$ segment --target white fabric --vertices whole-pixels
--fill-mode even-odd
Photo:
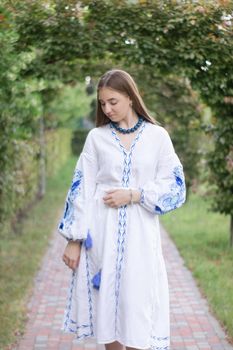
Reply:
[[[64,214],[59,226],[59,232],[68,239],[84,239],[82,246],[79,267],[72,273],[68,299],[64,317],[63,331],[76,333],[78,339],[95,338],[98,344],[110,343],[116,340],[124,345],[140,349],[169,349],[169,299],[167,277],[161,247],[158,214],[162,214],[181,206],[185,200],[185,188],[182,167],[178,158],[174,151],[169,135],[164,128],[144,121],[129,151],[125,150],[110,124],[92,129],[89,133],[76,167],[72,184],[67,196]],[[102,199],[107,189],[127,187],[141,189],[142,193],[141,202],[116,209],[108,207]]]

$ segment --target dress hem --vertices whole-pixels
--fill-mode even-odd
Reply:
[[[112,343],[116,341],[120,343],[121,345],[125,347],[129,347],[137,349],[145,350],[154,348],[152,344],[148,345],[150,346],[133,345],[127,342],[123,342],[117,338],[116,338],[109,340],[97,340],[97,338],[96,337],[92,335],[88,335],[83,338],[74,338],[74,340],[76,343],[80,342],[81,344],[84,340],[85,341],[90,338],[95,340],[97,345],[101,345],[108,344]],[[169,349],[169,344],[166,345],[158,349]],[[63,330],[64,333],[74,334],[74,332],[65,331]],[[156,347],[155,349],[157,349]]]
[[[120,343],[121,345],[125,347],[129,347],[137,349],[141,349],[144,350],[149,349],[152,347],[150,346],[145,347],[133,345],[129,345],[129,343],[125,344],[127,343],[121,341],[118,339],[112,339],[114,340],[98,341],[97,344],[108,344],[116,341]]]

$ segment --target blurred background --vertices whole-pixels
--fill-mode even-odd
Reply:
[[[26,314],[25,305],[35,273],[38,269],[52,232],[56,227],[77,160],[88,132],[95,125],[96,85],[100,76],[108,69],[119,68],[126,70],[133,76],[139,87],[142,96],[152,116],[169,131],[176,150],[184,166],[188,192],[187,202],[184,207],[162,218],[162,222],[172,237],[208,300],[212,309],[228,332],[229,340],[233,338],[233,123],[233,1],[217,1],[60,1],[2,0],[0,4],[0,171],[0,227],[1,249],[0,322],[0,348],[7,347],[23,330]]]

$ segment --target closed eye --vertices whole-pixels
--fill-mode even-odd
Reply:
[[[116,102],[110,102],[110,105],[116,105],[118,103]],[[100,103],[100,104],[103,108],[105,105],[105,103]]]

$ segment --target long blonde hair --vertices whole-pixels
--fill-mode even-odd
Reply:
[[[110,122],[109,118],[103,113],[101,106],[98,96],[99,96],[99,90],[104,87],[113,89],[127,96],[131,99],[132,103],[132,107],[137,114],[144,117],[147,121],[153,124],[156,124],[155,120],[150,116],[139,92],[136,84],[132,77],[125,71],[118,69],[112,69],[114,70],[107,71],[100,79],[98,83],[97,90],[97,106],[96,123],[96,127],[104,125]]]

